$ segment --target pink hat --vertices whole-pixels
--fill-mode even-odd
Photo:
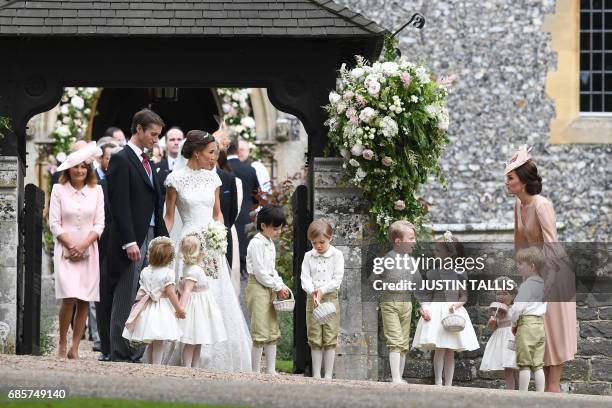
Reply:
[[[69,154],[62,164],[57,168],[57,171],[62,171],[78,165],[83,162],[89,164],[97,157],[102,156],[102,150],[98,147],[97,147],[95,142],[91,142],[83,147]]]
[[[521,145],[518,150],[506,164],[505,171],[504,169],[504,174],[508,174],[510,172],[521,166],[531,159],[529,152],[532,149],[527,147],[527,145]]]

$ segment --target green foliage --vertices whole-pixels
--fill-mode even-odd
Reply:
[[[11,132],[12,130],[11,125],[11,121],[9,117],[0,116],[0,139],[4,137],[5,137],[4,131],[5,132]]]
[[[252,110],[250,102],[250,96],[251,90],[247,88],[217,88],[217,92],[222,100],[223,119],[225,123],[229,128],[231,133],[248,142],[250,146],[250,157],[256,159],[261,159],[261,151],[255,144],[256,138],[255,123],[254,119],[250,116]]]
[[[293,360],[294,343],[293,332],[293,319],[294,313],[282,312],[278,314],[281,336],[277,342],[277,360]]]
[[[425,67],[410,63],[405,57],[398,57],[395,51],[396,39],[387,38],[383,59],[371,65],[363,58],[358,56],[356,67],[350,70],[343,66],[339,72],[336,90],[330,93],[330,104],[325,107],[329,116],[326,124],[329,128],[329,140],[344,158],[345,175],[348,182],[360,188],[369,204],[369,212],[375,223],[381,240],[385,240],[386,232],[391,222],[400,219],[406,219],[418,225],[422,224],[427,209],[418,196],[419,189],[433,174],[443,183],[439,161],[444,147],[448,142],[447,131],[449,118],[446,106],[447,87],[452,80],[447,79],[433,80]]]

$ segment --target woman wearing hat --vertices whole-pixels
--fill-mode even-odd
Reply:
[[[546,333],[544,363],[544,370],[546,379],[545,392],[560,392],[560,381],[563,365],[567,361],[573,360],[577,350],[575,287],[575,277],[570,267],[568,258],[558,241],[556,226],[556,217],[552,202],[539,194],[542,190],[542,180],[526,146],[522,146],[513,156],[507,164],[505,171],[506,179],[505,185],[509,193],[517,197],[515,204],[514,235],[515,246],[523,246],[536,245],[542,248],[548,262],[546,281],[545,296],[548,301],[544,322]]]
[[[56,298],[62,299],[59,315],[59,337],[58,357],[77,359],[79,343],[84,330],[88,312],[88,301],[99,301],[99,259],[97,242],[104,228],[104,205],[103,192],[97,181],[92,161],[96,157],[101,156],[101,151],[93,142],[70,154],[57,170],[62,172],[57,184],[52,189],[49,207],[49,225],[55,241],[54,254],[54,265]],[[77,308],[71,348],[67,351],[67,332],[72,316],[72,312],[75,304]]]

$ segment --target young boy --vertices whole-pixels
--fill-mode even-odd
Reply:
[[[402,376],[405,364],[406,356],[410,346],[409,338],[412,307],[410,292],[404,291],[387,291],[383,292],[380,308],[382,316],[384,333],[389,351],[389,359],[392,378],[392,383],[404,383]],[[416,242],[416,230],[413,224],[406,221],[401,220],[393,222],[389,229],[389,237],[394,249],[386,254],[385,258],[397,259],[398,254],[401,257],[411,253]],[[410,268],[412,263],[408,262],[404,265],[403,260],[398,267],[387,269],[379,276],[384,283],[398,283],[405,279],[416,283],[416,288],[420,287],[420,275],[418,271]],[[409,268],[402,268],[407,265]]]
[[[276,349],[276,342],[280,336],[280,332],[277,314],[272,302],[277,298],[284,299],[288,297],[290,291],[284,284],[275,267],[276,255],[275,246],[273,241],[279,238],[282,227],[286,222],[283,211],[280,207],[272,205],[265,205],[258,213],[256,223],[258,232],[248,244],[246,262],[249,276],[246,289],[246,303],[250,314],[251,328],[251,335],[253,343],[252,354],[252,371],[259,374],[262,353],[265,347],[267,374],[275,375]]]
[[[536,391],[543,392],[545,385],[545,378],[543,369],[545,345],[545,332],[543,319],[547,305],[543,300],[544,296],[544,281],[541,276],[545,260],[540,250],[535,246],[517,251],[516,257],[517,268],[523,280],[510,312],[515,340],[517,359],[517,364],[519,368],[519,390],[528,391],[531,371],[534,373]]]

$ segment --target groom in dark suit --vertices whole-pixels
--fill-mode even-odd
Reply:
[[[231,228],[234,224],[240,208],[238,208],[238,197],[236,183],[236,177],[230,172],[231,170],[227,165],[227,155],[225,151],[220,151],[218,157],[216,171],[221,180],[222,184],[220,187],[220,206],[224,219],[224,223],[227,229],[227,250],[226,255],[231,270],[232,264],[233,249],[232,246],[233,241],[232,239]]]
[[[248,239],[245,227],[251,222],[250,213],[258,204],[257,196],[259,189],[259,185],[255,169],[249,164],[241,162],[237,154],[237,143],[233,140],[229,145],[227,152],[227,163],[236,177],[240,178],[242,182],[243,194],[242,206],[239,212],[238,218],[235,224],[239,241],[241,280],[245,280],[249,277],[246,268],[246,259]]]
[[[108,277],[112,290],[112,303],[110,336],[111,360],[118,361],[139,362],[145,348],[136,349],[131,348],[128,342],[121,336],[139,286],[139,279],[142,268],[146,266],[147,251],[149,243],[154,237],[162,235],[169,236],[164,222],[160,187],[147,153],[152,151],[154,145],[158,142],[164,123],[156,113],[148,109],[143,109],[134,115],[131,126],[132,136],[126,147],[111,157],[107,175],[109,202],[113,220],[109,236]]]

